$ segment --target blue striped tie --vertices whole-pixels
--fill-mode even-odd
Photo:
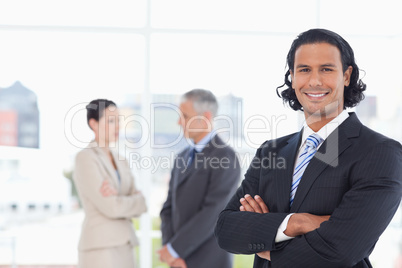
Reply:
[[[307,138],[306,142],[306,146],[304,150],[302,151],[297,160],[294,171],[292,184],[291,188],[290,199],[290,205],[291,207],[294,200],[295,194],[303,174],[306,168],[310,161],[313,157],[317,150],[318,145],[322,142],[322,138],[318,135],[316,134],[312,134]]]
[[[189,157],[187,163],[187,167],[189,167],[192,163],[195,157],[195,155],[197,152],[195,148],[196,147],[190,147]]]

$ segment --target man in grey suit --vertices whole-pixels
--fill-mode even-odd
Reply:
[[[240,187],[219,217],[215,231],[220,246],[229,252],[241,254],[255,254],[254,268],[275,267],[290,268],[372,267],[368,258],[378,239],[389,223],[399,206],[402,193],[402,149],[401,144],[362,125],[355,113],[347,113],[345,109],[357,105],[362,99],[366,86],[359,78],[359,69],[355,62],[353,50],[340,35],[324,29],[312,29],[301,34],[294,40],[287,57],[288,70],[285,76],[285,89],[280,95],[295,110],[303,110],[306,121],[301,132],[265,142],[258,150]],[[269,168],[265,163],[274,154],[284,164]]]
[[[180,267],[197,268],[210,267],[231,268],[233,256],[219,247],[213,234],[214,227],[219,213],[234,193],[239,184],[240,176],[240,165],[234,150],[215,134],[212,128],[212,121],[217,112],[218,106],[215,96],[209,91],[201,89],[195,89],[184,94],[180,106],[181,115],[179,122],[184,132],[185,137],[193,141],[190,146],[178,154],[175,160],[170,179],[168,195],[160,213],[161,219],[162,240],[163,246],[159,252],[161,261],[165,262],[172,267]]]

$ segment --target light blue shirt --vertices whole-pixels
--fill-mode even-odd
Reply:
[[[191,145],[191,147],[194,147],[197,152],[202,152],[202,151],[215,135],[216,134],[215,131],[212,131],[209,133],[196,144]],[[180,257],[176,251],[175,251],[170,242],[166,244],[166,245],[169,252],[174,258],[180,258]]]
[[[212,131],[209,133],[196,144],[191,145],[193,146],[198,153],[202,151],[205,147],[211,140],[215,135],[216,134],[215,131]]]
[[[120,175],[117,169],[116,168],[116,172],[119,183],[120,183],[121,180]]]

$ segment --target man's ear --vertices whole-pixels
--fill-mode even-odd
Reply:
[[[345,70],[344,77],[344,86],[347,86],[345,87],[349,86],[350,82],[351,75],[353,70],[353,67],[351,66],[350,65],[346,71]]]
[[[89,125],[92,130],[95,131],[98,129],[98,123],[99,125],[98,121],[94,120],[96,119],[91,118],[89,121]]]
[[[290,70],[289,71],[291,77],[292,89],[294,89],[293,85],[294,77],[293,72],[294,71]]]
[[[212,113],[210,111],[206,111],[206,113],[205,111],[203,115],[210,121],[212,121],[213,117]]]
[[[204,129],[208,131],[208,132],[212,131],[213,117],[213,116],[212,112],[208,111],[204,112],[202,116],[203,116],[203,119],[200,120],[203,120],[206,125],[206,129]]]

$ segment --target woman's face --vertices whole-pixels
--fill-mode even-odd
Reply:
[[[93,129],[98,140],[98,144],[101,146],[104,145],[108,145],[118,140],[119,134],[119,112],[117,107],[111,105],[106,108],[102,116],[99,121],[94,123],[95,125]]]

